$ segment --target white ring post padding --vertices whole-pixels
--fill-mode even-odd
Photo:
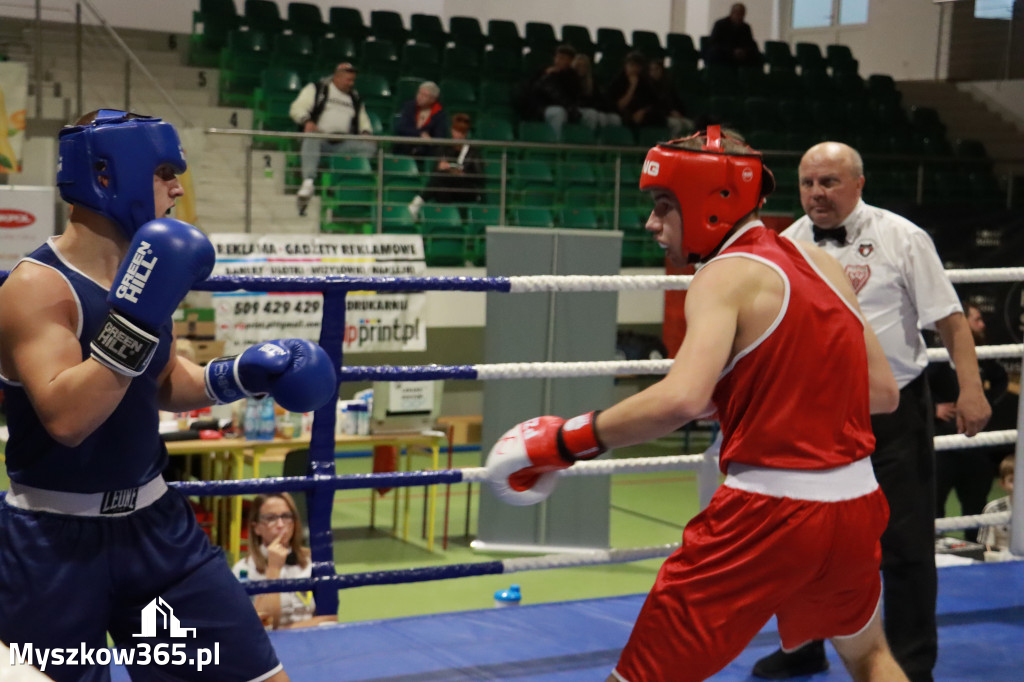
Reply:
[[[1002,344],[998,345],[993,345],[976,347],[976,353],[979,360],[987,359],[1008,358],[1019,358],[1024,352],[1024,344]],[[944,348],[930,348],[926,350],[929,362],[948,362],[949,358],[948,351]]]
[[[971,529],[976,528],[1009,524],[1011,516],[1011,511],[993,513],[936,519],[936,530],[946,531]]]
[[[503,574],[523,571],[631,562],[647,559],[667,557],[680,547],[680,542],[661,545],[626,549],[597,550],[568,554],[554,554],[535,557],[522,557],[501,560],[504,568]]]
[[[686,289],[694,276],[688,275],[638,276],[591,276],[575,275],[563,276],[542,275],[538,276],[509,276],[510,293],[561,292],[608,292],[650,290],[670,290]]]
[[[946,270],[946,274],[953,283],[1015,282],[1024,280],[1024,267],[1008,267],[1004,268],[953,269]]]
[[[981,432],[972,437],[957,434],[934,437],[934,446],[936,451],[947,450],[977,448],[996,445],[1015,444],[1017,439],[1017,430],[1001,430],[997,431]]]

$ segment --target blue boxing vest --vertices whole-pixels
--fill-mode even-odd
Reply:
[[[169,359],[172,340],[172,327],[169,319],[159,330],[159,345],[145,373],[133,379],[124,397],[105,422],[76,447],[67,447],[56,442],[43,427],[23,387],[2,377],[10,436],[6,449],[6,461],[9,478],[17,483],[49,490],[82,493],[96,493],[137,487],[160,475],[167,462],[167,453],[159,434],[158,377]],[[79,338],[83,361],[90,357],[89,344],[100,328],[108,313],[107,290],[63,260],[48,241],[24,259],[52,268],[61,274],[69,284],[79,309]]]

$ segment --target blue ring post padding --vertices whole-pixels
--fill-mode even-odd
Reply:
[[[307,494],[309,522],[311,556],[313,563],[313,577],[317,578],[335,574],[331,520],[333,508],[334,490],[325,486],[316,486]],[[309,473],[315,476],[334,476],[336,472],[334,455],[335,443],[336,402],[338,397],[339,380],[336,385],[335,398],[326,405],[315,411],[310,446]],[[334,368],[340,368],[343,360],[343,346],[346,312],[346,291],[325,291],[323,295],[323,310],[319,343],[326,350]],[[338,609],[338,591],[318,587],[314,592],[317,614],[336,614]]]
[[[478,378],[477,368],[472,365],[451,366],[433,365],[399,367],[395,366],[349,366],[340,368],[341,381],[420,381],[442,379],[464,379],[473,380]]]
[[[458,469],[444,470],[428,470],[371,474],[321,475],[306,477],[271,477],[255,479],[216,481],[193,481],[168,483],[186,495],[199,496],[232,495],[277,491],[310,491],[321,489],[325,491],[363,489],[385,487],[411,487],[442,484],[459,483],[463,481],[463,472]]]
[[[243,290],[247,291],[300,293],[317,292],[331,293],[357,291],[418,292],[423,291],[488,291],[507,292],[511,290],[511,279],[506,277],[350,277],[265,277],[215,276],[194,285],[193,290],[219,292]]]
[[[282,580],[266,580],[252,581],[245,584],[246,593],[253,594],[280,592],[318,590],[322,588],[333,588],[337,598],[337,590],[372,585],[400,584],[477,576],[503,574],[505,564],[500,560],[491,561],[405,569],[328,576],[320,578],[309,578]]]

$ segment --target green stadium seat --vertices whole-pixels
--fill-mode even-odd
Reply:
[[[344,186],[348,187],[367,188],[376,187],[377,178],[368,158],[363,156],[341,155],[330,155],[327,160],[329,176],[326,183],[332,187]]]
[[[433,45],[440,53],[447,44],[448,36],[444,29],[439,16],[419,13],[413,13],[410,18],[410,34],[415,43],[425,43]]]
[[[639,51],[650,59],[660,59],[666,55],[666,51],[662,46],[658,34],[652,31],[640,30],[634,30],[632,33],[632,49]]]
[[[479,52],[473,48],[460,45],[452,45],[445,48],[442,54],[441,73],[443,78],[457,78],[469,82],[475,82],[479,79],[480,71],[480,61]]]
[[[435,46],[427,43],[410,43],[402,46],[400,65],[400,72],[402,76],[417,76],[427,80],[436,81],[440,79],[441,69],[439,52]]]
[[[835,84],[825,69],[818,69],[802,68],[800,77],[804,98],[810,100],[826,100],[833,99],[836,95]]]
[[[479,109],[476,93],[472,84],[466,81],[458,79],[446,78],[439,83],[441,90],[441,101],[450,118],[457,113],[467,113],[474,119]]]
[[[665,126],[642,126],[638,132],[638,146],[651,148],[661,142],[671,139],[671,135],[669,129]]]
[[[521,121],[519,124],[519,134],[518,138],[521,142],[544,143],[552,144],[558,142],[558,138],[556,132],[547,122],[541,121]]]
[[[323,36],[317,43],[315,55],[318,64],[337,64],[343,62],[356,62],[357,53],[353,39],[347,36],[336,36]]]
[[[483,79],[480,84],[479,97],[481,112],[492,118],[500,118],[510,121],[515,120],[515,114],[512,102],[513,98],[512,86],[508,82]]]
[[[782,41],[772,40],[766,40],[764,44],[764,55],[765,61],[771,71],[779,70],[786,71],[794,71],[797,65],[797,61],[792,52],[788,43]]]
[[[816,43],[802,42],[795,43],[795,54],[797,62],[802,70],[825,70],[828,65],[822,54],[820,47]]]
[[[367,41],[362,44],[359,65],[360,72],[367,72],[385,76],[389,82],[394,82],[399,76],[400,68],[395,44],[385,39],[379,39],[374,41]]]
[[[558,45],[558,40],[552,25],[548,23],[531,21],[526,23],[524,29],[524,44],[533,52],[551,54]]]
[[[228,34],[240,26],[241,18],[238,14],[233,0],[200,0],[199,9],[192,14],[192,26],[189,41],[189,64],[195,66],[213,67],[217,66],[219,52],[227,43]]]
[[[425,224],[422,228],[424,242],[425,258],[428,266],[436,267],[451,266],[462,266],[474,261],[476,257],[474,245],[475,239],[467,227],[460,224]],[[441,207],[452,209],[458,218],[458,211],[453,207]]]
[[[586,207],[566,207],[559,213],[559,222],[562,227],[580,229],[598,229],[602,227],[596,213],[593,209]]]
[[[730,64],[714,63],[707,66],[703,71],[703,76],[707,86],[707,92],[712,95],[734,95],[739,91],[738,78],[738,71],[736,67]]]
[[[382,218],[381,220],[383,232],[394,234],[420,234],[420,229],[415,223],[409,211],[406,203],[385,203],[382,207],[381,214]],[[376,217],[374,210],[372,218]]]
[[[499,226],[504,223],[498,205],[476,205],[468,207],[466,224],[470,227],[471,232],[476,235],[483,235],[488,226]]]
[[[296,71],[289,69],[270,68],[262,71],[260,85],[254,92],[254,124],[257,129],[264,130],[294,131],[295,125],[289,115],[290,106],[304,84]],[[283,141],[285,147],[290,146],[290,141]]]
[[[229,33],[226,46],[221,49],[219,60],[221,75],[219,82],[219,92],[220,102],[227,106],[244,106],[249,108],[253,107],[254,89],[259,85],[262,72],[269,63],[269,41],[266,34],[258,31],[246,31],[236,30]]]
[[[558,165],[556,172],[558,186],[563,189],[570,187],[594,187],[597,181],[594,172],[592,163],[582,162],[563,162]]]
[[[383,75],[361,70],[357,76],[355,86],[368,109],[374,107],[390,111],[393,107],[392,102],[392,92],[387,78]]]
[[[847,71],[852,65],[854,72],[856,71],[857,60],[853,56],[852,52],[847,45],[831,44],[826,46],[826,59],[829,65],[834,70]]]
[[[356,8],[331,6],[328,13],[328,21],[329,31],[336,36],[348,37],[357,45],[362,43],[369,34],[369,29],[364,22],[361,11]]]
[[[584,124],[580,123],[568,123],[563,126],[562,133],[562,141],[567,144],[590,145],[596,144],[596,135],[594,131]]]
[[[451,40],[455,45],[471,48],[481,53],[487,41],[477,17],[463,16],[452,16],[449,20],[449,35]]]
[[[523,44],[523,39],[519,34],[517,26],[513,21],[492,19],[487,22],[487,43],[496,48],[509,49],[517,52],[521,51]]]
[[[511,221],[512,225],[520,227],[555,227],[552,212],[546,208],[518,208],[511,212]]]
[[[613,146],[636,146],[636,142],[633,131],[628,127],[620,125],[610,125],[600,129],[598,133],[598,137],[601,144]]]
[[[666,54],[671,60],[672,67],[677,68],[684,64],[690,64],[696,66],[700,58],[700,54],[696,48],[691,36],[687,34],[669,32],[666,37]]]
[[[738,92],[747,97],[757,97],[770,96],[774,94],[769,91],[766,75],[761,67],[740,67],[737,72],[737,80]]]
[[[506,48],[496,48],[483,53],[481,73],[486,74],[488,79],[510,83],[514,83],[519,80],[521,73],[521,55],[519,51]]]
[[[310,35],[297,33],[277,34],[273,36],[272,47],[269,64],[270,68],[285,69],[293,69],[299,72],[307,72],[312,68],[315,61],[315,57],[313,40]]]
[[[510,164],[509,171],[511,178],[511,186],[517,189],[538,188],[550,188],[554,186],[554,175],[550,164],[540,160],[521,160]]]
[[[402,76],[396,81],[393,93],[393,100],[399,108],[406,102],[415,97],[420,85],[425,82],[424,78],[417,76]]]
[[[896,88],[894,79],[890,75],[882,74],[871,74],[867,80],[867,92],[869,97],[876,102],[884,102],[898,105],[901,99],[901,94]]]
[[[596,49],[596,47],[591,38],[589,30],[586,26],[566,24],[562,26],[561,37],[561,43],[570,45],[578,52],[584,53],[593,59]]]
[[[474,137],[481,140],[507,142],[515,141],[512,123],[507,119],[488,117],[482,116],[480,120],[475,123]]]
[[[370,34],[377,40],[387,40],[395,45],[404,45],[409,37],[409,32],[405,27],[401,16],[398,12],[389,10],[371,10],[369,26]]]
[[[598,27],[596,34],[596,38],[595,45],[598,52],[603,52],[624,53],[629,51],[629,45],[626,41],[624,34],[620,28]]]
[[[523,54],[521,60],[522,64],[521,71],[528,80],[538,75],[552,65],[554,50],[536,50],[532,49]]]
[[[245,0],[244,6],[243,23],[252,31],[260,31],[271,35],[282,32],[286,28],[286,24],[280,13],[277,3],[272,0]]]
[[[329,26],[324,20],[319,6],[311,3],[299,2],[289,2],[287,6],[287,25],[293,33],[299,33],[311,36],[315,39],[326,35],[329,31]]]

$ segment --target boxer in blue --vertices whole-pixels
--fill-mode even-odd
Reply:
[[[0,507],[0,639],[55,680],[109,680],[107,632],[135,680],[284,680],[288,679],[244,591],[199,527],[185,497],[165,485],[161,475],[168,457],[158,433],[158,410],[182,411],[267,393],[288,409],[309,412],[337,396],[336,374],[325,352],[313,342],[295,339],[266,342],[202,368],[176,355],[170,316],[188,290],[211,273],[215,257],[211,242],[193,226],[165,217],[183,191],[177,176],[187,167],[175,129],[160,119],[100,109],[60,132],[57,183],[62,198],[73,206],[66,229],[18,263],[0,289],[0,372],[6,399],[10,437],[5,456],[11,487]]]

